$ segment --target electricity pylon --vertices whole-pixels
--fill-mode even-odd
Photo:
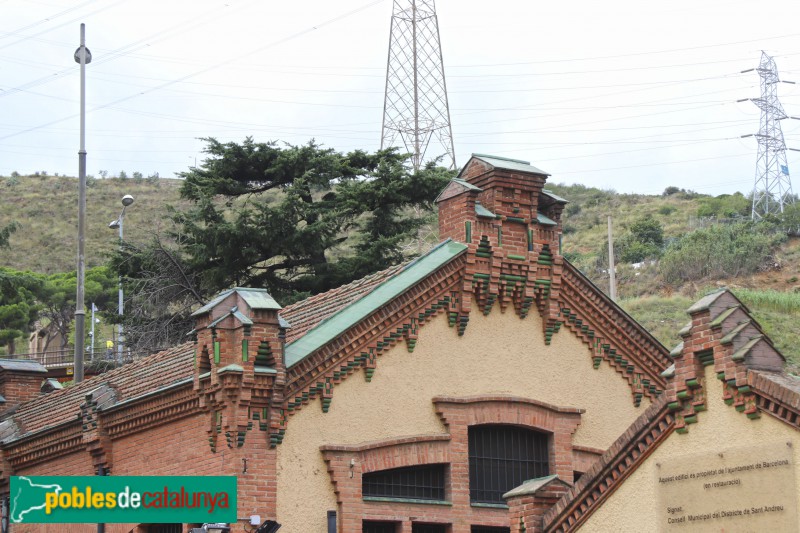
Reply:
[[[394,0],[387,65],[384,107],[381,140],[381,148],[398,147],[411,154],[411,162],[414,169],[418,171],[426,157],[433,159],[441,156],[446,164],[455,169],[455,159],[448,101],[437,19],[434,0]],[[431,140],[436,148],[431,147]]]
[[[793,204],[794,200],[786,155],[786,147],[780,121],[788,118],[778,99],[776,86],[780,82],[775,59],[762,50],[761,60],[756,70],[760,77],[761,97],[749,99],[761,109],[760,126],[759,131],[755,136],[758,142],[755,184],[753,192],[752,217],[755,221],[769,214],[783,213],[785,206]]]

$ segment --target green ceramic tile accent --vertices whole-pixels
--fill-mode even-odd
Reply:
[[[506,219],[508,221],[517,223],[526,224],[526,222],[523,218],[507,216]]]
[[[290,368],[367,317],[375,311],[407,290],[467,250],[465,245],[448,239],[423,256],[412,262],[396,275],[382,283],[371,292],[322,322],[303,336],[286,347],[286,365]]]
[[[466,243],[470,243],[472,239],[472,230],[471,221],[466,221],[465,223]]]
[[[220,360],[220,342],[218,341],[214,341],[213,345],[214,359],[215,364],[219,364]]]
[[[243,339],[242,342],[242,358],[243,362],[247,362],[248,360],[248,349],[249,343],[248,339]]]
[[[502,227],[498,227],[497,231],[498,237],[498,245],[501,246],[503,245],[502,238],[503,237],[502,232]]]

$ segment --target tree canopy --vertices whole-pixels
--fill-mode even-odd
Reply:
[[[26,336],[32,326],[38,317],[39,308],[37,297],[41,292],[43,285],[42,277],[29,272],[19,272],[0,266],[0,345],[6,346],[9,354],[15,353],[15,343],[18,338]]]
[[[184,179],[180,195],[191,203],[185,210],[170,209],[174,229],[148,243],[126,244],[111,263],[125,277],[126,297],[141,298],[128,308],[139,310],[137,317],[125,313],[128,343],[131,347],[137,329],[161,345],[168,344],[174,332],[153,334],[168,316],[174,326],[187,318],[190,308],[232,285],[265,288],[284,305],[338,286],[400,262],[406,258],[401,245],[417,238],[417,229],[428,221],[433,200],[453,175],[451,171],[431,164],[414,173],[406,166],[407,156],[390,149],[371,153],[359,150],[344,154],[311,142],[301,146],[255,142],[251,137],[238,144],[207,138],[204,163],[181,174]]]
[[[431,207],[431,202],[451,177],[450,171],[431,165],[414,174],[405,166],[406,156],[391,150],[368,153],[360,150],[344,154],[320,146],[312,141],[302,146],[257,143],[248,137],[243,143],[222,143],[214,139],[206,139],[208,156],[200,167],[185,172],[181,195],[194,204],[187,211],[173,214],[190,271],[200,273],[201,289],[210,294],[234,285],[264,287],[285,302],[335,287],[396,263],[403,258],[398,245],[413,236],[423,220],[409,215],[413,206]]]
[[[0,249],[4,248],[9,246],[9,239],[11,234],[18,228],[17,224],[12,222],[6,226],[0,228]]]

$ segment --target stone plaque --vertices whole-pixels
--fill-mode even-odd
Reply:
[[[795,472],[792,443],[784,440],[751,446],[670,459],[657,464],[655,478],[660,532],[735,532],[798,531]]]

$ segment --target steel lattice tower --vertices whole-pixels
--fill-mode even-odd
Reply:
[[[761,109],[760,126],[757,136],[758,150],[755,183],[753,194],[752,219],[758,219],[769,214],[783,213],[785,205],[793,204],[794,200],[786,155],[786,148],[780,122],[782,120],[788,118],[778,99],[776,85],[780,82],[775,59],[763,51],[757,71],[760,77],[761,97],[751,100]]]
[[[454,170],[455,160],[452,132],[437,18],[434,0],[394,0],[386,76],[384,108],[381,139],[381,148],[399,147],[411,154],[413,169],[419,169],[427,155],[431,159],[441,157]],[[432,139],[438,147],[434,153],[428,153]]]

